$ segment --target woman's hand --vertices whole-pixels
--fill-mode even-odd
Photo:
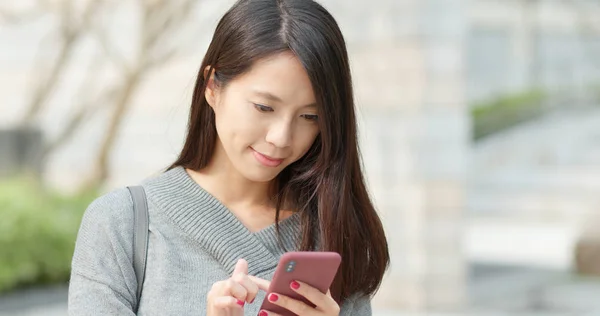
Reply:
[[[325,294],[303,282],[294,281],[289,285],[293,290],[304,297],[309,301],[316,305],[314,308],[302,302],[277,293],[272,293],[268,295],[267,299],[272,303],[282,307],[300,316],[338,316],[340,311],[340,307],[332,297],[329,291]],[[261,311],[258,316],[279,316],[281,315],[268,311]]]
[[[252,303],[254,300],[259,290],[259,285],[263,288],[268,281],[253,277],[248,276],[248,263],[241,258],[237,263],[232,276],[228,279],[214,283],[207,296],[207,316],[242,316],[244,312],[244,307],[245,303]]]

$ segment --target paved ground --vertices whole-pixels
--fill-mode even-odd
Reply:
[[[67,299],[67,286],[57,286],[41,289],[35,289],[27,290],[0,296],[0,316],[63,316],[67,315],[66,301]]]

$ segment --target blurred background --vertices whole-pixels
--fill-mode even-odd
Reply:
[[[361,144],[369,186],[388,232],[392,265],[374,302],[375,315],[600,315],[600,0],[378,0],[364,1],[320,0],[338,20],[348,44],[360,117]],[[69,267],[79,222],[87,205],[97,196],[115,188],[134,184],[160,172],[174,160],[182,145],[195,76],[216,24],[233,0],[0,0],[0,315],[65,315]]]

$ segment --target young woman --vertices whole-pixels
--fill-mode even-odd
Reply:
[[[133,242],[133,202],[127,189],[116,190],[94,201],[86,211],[80,228],[73,260],[69,296],[69,310],[72,315],[135,315],[173,315],[277,315],[271,311],[259,310],[264,298],[298,315],[371,315],[370,298],[378,288],[389,262],[387,244],[382,225],[365,187],[357,143],[357,129],[350,72],[344,39],[334,19],[322,6],[310,0],[240,0],[221,18],[199,71],[192,101],[187,138],[179,157],[167,171],[142,183],[148,199],[150,225],[147,266],[141,299],[136,299],[137,282],[132,264]],[[264,296],[281,254],[292,250],[338,252],[342,257],[342,263],[329,292],[325,295],[303,282],[293,282],[289,286],[315,304],[315,308],[277,293]]]

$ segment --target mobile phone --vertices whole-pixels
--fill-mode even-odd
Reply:
[[[323,293],[327,293],[334,279],[341,262],[341,257],[338,253],[332,252],[288,252],[281,256],[274,275],[269,287],[266,297],[261,306],[261,310],[270,311],[285,316],[297,316],[291,312],[268,301],[268,294],[273,293],[282,294],[305,303],[312,307],[316,306],[290,288],[291,281],[300,281],[309,285],[317,289]]]

